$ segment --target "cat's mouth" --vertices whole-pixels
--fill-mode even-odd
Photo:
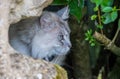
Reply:
[[[64,47],[55,48],[56,53],[54,54],[59,55],[65,55],[70,51],[70,47],[62,46]]]

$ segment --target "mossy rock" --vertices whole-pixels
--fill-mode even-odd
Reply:
[[[54,79],[68,79],[67,74],[67,73],[63,68],[58,65],[54,65],[56,69],[57,73],[56,78]]]

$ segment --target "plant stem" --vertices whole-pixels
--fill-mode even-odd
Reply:
[[[102,24],[101,21],[101,16],[100,9],[98,9],[98,21],[101,27]],[[101,34],[103,34],[103,30],[101,28]]]
[[[112,41],[114,43],[119,33],[120,29],[120,18],[118,21],[118,27],[114,37]]]
[[[115,9],[119,11],[120,11],[120,9]]]
[[[101,34],[96,31],[95,32],[93,35],[96,40],[102,43],[105,47],[107,49],[111,51],[118,56],[120,56],[120,48],[115,45],[112,41],[105,36]]]
[[[114,43],[118,35],[120,30],[119,27],[118,27],[114,37],[112,41]]]

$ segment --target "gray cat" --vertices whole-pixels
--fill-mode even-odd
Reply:
[[[66,7],[55,13],[44,11],[40,17],[29,18],[21,21],[15,24],[12,24],[9,29],[9,42],[12,47],[16,50],[21,53],[32,57],[38,59],[43,59],[50,61],[49,58],[53,56],[62,56],[66,55],[70,49],[71,45],[70,38],[70,30],[67,22],[66,19],[68,19],[68,11],[69,13],[68,7]],[[57,57],[59,58],[61,57]]]

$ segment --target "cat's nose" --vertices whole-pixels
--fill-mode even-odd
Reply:
[[[70,48],[72,47],[71,43],[70,42],[68,43],[65,44]]]
[[[72,47],[72,45],[69,39],[68,38],[66,42],[65,40],[65,45],[70,48]]]
[[[71,48],[72,46],[71,42],[69,45],[68,43],[68,47]]]

